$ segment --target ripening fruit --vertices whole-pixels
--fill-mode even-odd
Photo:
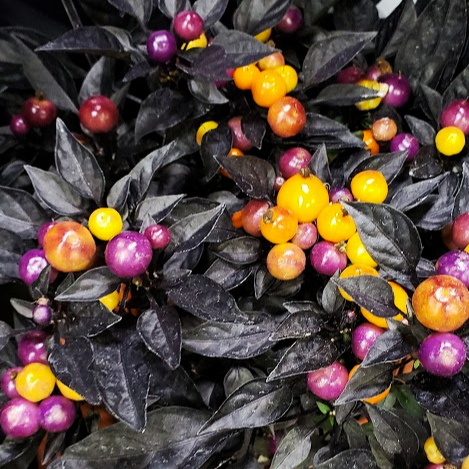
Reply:
[[[305,149],[301,147],[295,147],[289,149],[283,153],[279,159],[278,163],[278,167],[283,177],[287,179],[299,173],[303,169],[307,168],[311,160],[312,156],[310,152]]]
[[[446,127],[441,129],[437,134],[435,138],[435,143],[438,151],[442,154],[446,156],[452,156],[460,153],[465,145],[465,136],[463,132],[457,127]]]
[[[88,222],[88,228],[95,237],[101,240],[108,241],[122,231],[123,223],[121,215],[114,208],[97,208],[90,216]]]
[[[261,70],[274,69],[282,66],[285,64],[285,60],[283,54],[279,52],[275,52],[270,55],[259,60],[258,64],[257,64],[259,69]]]
[[[182,38],[185,41],[191,41],[196,39],[200,37],[204,30],[204,24],[203,20],[198,13],[192,10],[185,10],[178,13],[174,19],[173,24],[174,30],[178,36]]]
[[[75,401],[83,401],[85,397],[83,397],[60,381],[58,379],[56,382],[58,388],[62,395],[68,399]]]
[[[378,141],[390,141],[396,136],[397,132],[397,126],[394,120],[386,117],[377,120],[373,123],[371,131],[374,138]]]
[[[324,240],[335,243],[347,240],[356,232],[356,226],[352,217],[348,215],[340,203],[334,203],[326,206],[322,209],[317,218],[317,226],[319,234]]]
[[[451,228],[451,241],[460,249],[464,249],[469,243],[469,212],[464,212],[457,217],[454,221]]]
[[[269,252],[267,258],[267,268],[270,274],[275,278],[281,280],[291,280],[298,277],[304,270],[306,265],[306,256],[303,250],[293,243],[283,243],[281,244],[275,244]]]
[[[424,450],[429,461],[430,462],[434,464],[443,464],[446,460],[437,447],[433,437],[430,436],[425,442],[424,445]]]
[[[363,70],[354,65],[345,68],[338,72],[336,82],[340,84],[354,84],[358,82],[364,78],[365,74]]]
[[[252,199],[243,207],[241,215],[243,229],[249,234],[256,237],[261,237],[262,235],[260,226],[262,218],[264,214],[269,208],[269,203],[264,200]]]
[[[198,129],[196,135],[196,140],[199,147],[202,143],[203,136],[208,132],[217,128],[218,127],[218,123],[214,121],[205,121]]]
[[[348,240],[346,246],[346,252],[347,256],[352,264],[358,264],[367,265],[371,267],[376,267],[377,263],[371,257],[360,238],[358,232],[355,232]]]
[[[25,135],[29,133],[30,129],[30,126],[26,120],[22,115],[15,115],[11,118],[9,126],[12,133],[16,136],[20,137]]]
[[[55,395],[47,398],[40,403],[39,408],[39,425],[45,430],[49,432],[63,432],[69,429],[75,420],[75,406],[73,402],[63,396],[55,396]]]
[[[316,243],[318,235],[316,226],[312,223],[300,223],[294,237],[292,238],[291,242],[295,244],[301,248],[301,249],[305,250],[309,249]]]
[[[250,150],[253,146],[251,142],[243,131],[242,126],[242,121],[241,116],[236,116],[231,118],[227,123],[231,130],[232,136],[232,146],[242,151],[242,152],[246,152]]]
[[[360,110],[364,111],[369,110],[375,109],[381,103],[382,99],[387,93],[388,85],[380,83],[376,81],[365,79],[357,81],[357,85],[377,91],[381,91],[380,92],[381,97],[379,97],[368,100],[363,101],[356,103],[356,107]]]
[[[351,347],[354,354],[358,359],[363,360],[371,347],[376,340],[385,330],[373,324],[365,322],[361,324],[355,328],[352,334],[352,338]]]
[[[20,259],[18,266],[19,277],[21,278],[26,285],[30,286],[38,278],[41,273],[49,264],[46,258],[44,250],[38,249],[31,249],[24,254]],[[53,282],[57,276],[58,272],[54,269],[51,269],[49,281]]]
[[[20,339],[18,343],[18,357],[22,364],[25,365],[32,363],[42,363],[47,365],[47,347],[46,342],[49,334],[42,330],[31,330],[33,331],[26,332]]]
[[[327,241],[320,241],[314,245],[310,253],[310,261],[313,268],[319,273],[324,275],[331,276],[338,270],[343,271],[347,264],[347,255],[339,249],[335,244]]]
[[[307,384],[310,391],[318,397],[325,400],[334,400],[338,398],[347,384],[349,374],[344,365],[337,361],[334,361],[331,365],[308,373],[307,376]]]
[[[408,155],[406,162],[411,162],[415,157],[419,151],[420,145],[418,141],[412,134],[406,133],[401,133],[392,138],[390,145],[390,152],[407,151]]]
[[[362,139],[365,144],[368,145],[364,148],[369,151],[372,156],[380,152],[379,144],[376,141],[371,130],[364,130]]]
[[[33,97],[24,102],[22,110],[22,115],[29,126],[40,128],[47,127],[55,121],[57,114],[57,108],[52,102],[42,97]]]
[[[49,366],[42,363],[30,363],[23,368],[18,374],[16,380],[16,388],[19,395],[31,402],[38,402],[50,396],[54,389],[56,380]]]
[[[236,87],[242,90],[250,90],[255,79],[260,73],[259,68],[255,64],[251,64],[243,67],[236,68],[233,75],[233,79]]]
[[[383,203],[387,196],[388,192],[388,185],[386,180],[380,171],[370,170],[366,170],[356,174],[352,179],[351,184],[351,191],[355,199],[362,202],[379,203]]]
[[[274,134],[282,138],[287,138],[295,136],[302,131],[306,123],[306,113],[304,107],[297,99],[287,96],[278,100],[270,106],[267,117],[269,125]]]
[[[298,75],[295,69],[288,65],[284,65],[273,68],[285,81],[287,88],[287,93],[289,93],[295,89],[297,85],[298,81]]]
[[[11,399],[16,397],[20,397],[16,389],[16,378],[18,374],[22,369],[22,367],[14,367],[8,369],[3,372],[1,379],[1,389],[6,396]]]
[[[278,72],[271,70],[266,70],[261,72],[253,80],[251,89],[253,98],[256,104],[262,107],[270,108],[276,101],[285,97],[287,90],[285,81]]]
[[[389,106],[397,108],[401,107],[405,105],[409,99],[411,94],[411,87],[409,82],[406,77],[399,73],[393,73],[389,74],[386,74],[379,77],[379,82],[384,83],[388,85],[388,90],[386,94],[383,99],[383,103]]]
[[[463,282],[469,288],[469,255],[466,251],[454,250],[446,253],[440,257],[436,263],[435,268],[436,274],[441,275],[449,275]]]
[[[263,237],[272,243],[277,244],[285,243],[293,238],[298,228],[298,219],[292,212],[284,208],[277,206],[267,209],[262,217],[260,223],[260,229]]]
[[[349,202],[353,202],[354,200],[353,196],[349,189],[345,187],[339,187],[333,189],[329,191],[329,199],[331,203],[334,203],[342,201]]]
[[[77,222],[71,221],[64,221],[53,226],[45,235],[43,245],[46,258],[52,266],[59,271],[64,272],[74,272],[87,269],[93,261],[96,251],[96,245],[94,239],[89,230]]]
[[[119,294],[116,289],[116,291],[112,292],[111,293],[100,298],[99,301],[110,310],[112,311],[118,306],[119,302]]]
[[[285,181],[278,192],[277,199],[277,205],[291,211],[298,219],[300,223],[314,222],[323,208],[329,204],[329,196],[326,188],[321,180],[306,170],[294,175]]]
[[[364,275],[370,275],[378,277],[379,275],[377,271],[373,268],[368,266],[356,264],[352,264],[343,270],[339,276],[339,278],[346,278]],[[349,301],[353,301],[353,298],[349,296],[346,292],[339,288],[339,291],[343,298]]]
[[[107,97],[99,95],[100,96],[92,96],[82,103],[79,113],[80,119],[80,123],[91,132],[96,133],[109,133],[115,126],[116,128],[119,118],[119,111],[113,101]]]
[[[440,124],[442,128],[453,126],[459,128],[465,135],[469,134],[469,104],[467,99],[456,99],[458,100],[451,101],[443,110],[440,116]]]
[[[272,31],[272,30],[273,29],[269,28],[255,35],[255,39],[256,39],[259,41],[264,43],[268,41],[270,38]]]
[[[278,31],[287,34],[291,34],[295,32],[302,27],[303,23],[303,15],[300,9],[296,5],[291,5],[283,17],[280,21],[275,27]]]
[[[166,248],[169,244],[171,240],[171,234],[168,228],[162,225],[154,224],[147,227],[144,232],[144,236],[149,240],[151,245],[153,249],[162,249]]]
[[[446,275],[435,275],[424,280],[416,289],[412,298],[412,305],[417,319],[426,327],[432,330],[440,332],[451,332],[457,329],[463,325],[469,317],[469,292],[466,286],[459,280],[453,277]]]

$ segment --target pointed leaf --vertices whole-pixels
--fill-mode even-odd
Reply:
[[[323,322],[318,314],[313,311],[309,311],[299,311],[294,313],[289,316],[280,324],[275,332],[271,336],[271,340],[276,341],[287,339],[294,339],[298,338],[302,339],[310,336],[320,331]]]
[[[443,94],[443,107],[445,107],[452,101],[456,99],[464,99],[468,96],[469,92],[469,66],[467,66],[451,83],[447,88]]]
[[[443,99],[441,95],[435,90],[425,85],[421,85],[419,91],[419,102],[420,106],[427,117],[432,120],[435,124],[439,123],[440,116],[442,109],[443,103]]]
[[[378,97],[382,97],[382,92],[354,84],[333,84],[322,89],[314,100],[309,102],[314,105],[323,104],[327,104],[333,106],[349,106],[365,100],[373,99]]]
[[[152,12],[153,6],[152,0],[108,0],[109,3],[114,6],[122,12],[130,15],[136,18],[141,24],[146,24],[150,18]]]
[[[32,317],[32,313],[35,308],[36,304],[23,300],[14,298],[10,298],[10,303],[11,305],[17,313],[29,319],[33,318]]]
[[[221,19],[228,5],[229,0],[197,0],[192,7],[194,11],[199,14],[204,21],[204,25],[205,29],[208,29]]]
[[[80,103],[92,96],[99,95],[109,96],[112,92],[114,64],[114,60],[103,56],[90,69],[83,81],[79,94],[79,101]]]
[[[378,469],[375,459],[370,451],[361,449],[351,449],[342,452],[328,460],[315,466],[315,469]]]
[[[189,0],[157,0],[157,5],[161,12],[167,17],[171,19],[175,17],[178,13],[184,10],[190,9],[190,4]]]
[[[203,78],[193,78],[188,83],[188,87],[191,94],[197,99],[203,103],[210,104],[223,104],[229,102],[229,99],[221,92],[219,90],[215,84],[215,82],[207,80]]]
[[[72,186],[82,197],[93,200],[99,205],[104,194],[105,184],[104,175],[96,159],[92,153],[73,136],[60,118],[56,119],[56,134],[55,161],[58,172],[62,178]]]
[[[211,247],[211,249],[217,256],[226,261],[241,265],[251,264],[257,261],[262,254],[262,246],[260,240],[251,236],[245,236],[229,240],[216,246]]]
[[[7,344],[9,340],[12,335],[13,330],[12,329],[8,324],[2,321],[0,321],[0,350],[2,350]]]
[[[421,179],[426,179],[434,177],[442,173],[443,171],[443,166],[435,146],[436,145],[426,146],[421,148],[412,162],[409,173],[410,176]]]
[[[462,167],[463,170],[460,185],[456,194],[454,206],[452,214],[453,219],[455,219],[461,214],[469,211],[469,162],[463,162]]]
[[[218,283],[227,291],[228,291],[237,287],[247,280],[255,268],[253,265],[246,265],[244,266],[230,263],[218,258],[211,265],[205,272],[204,276]]]
[[[311,435],[317,427],[297,426],[292,429],[282,438],[274,455],[271,466],[271,469],[294,469],[304,461],[308,456],[311,450],[312,445],[311,440]]]
[[[436,133],[434,128],[428,123],[422,120],[409,115],[404,116],[404,117],[409,127],[411,132],[417,139],[421,145],[430,145],[434,144],[435,140]]]
[[[366,170],[375,170],[381,172],[389,185],[399,174],[408,156],[407,151],[400,151],[402,152],[382,153],[373,156],[361,162],[356,166],[351,175],[350,178],[359,172]]]
[[[129,175],[127,175],[117,181],[111,188],[106,199],[107,206],[115,209],[120,212],[124,209],[129,194],[131,179]]]
[[[331,184],[331,177],[328,160],[328,156],[326,150],[326,146],[323,144],[318,148],[312,156],[311,160],[308,166],[312,173],[320,179],[324,183]]]
[[[159,223],[170,214],[173,209],[185,196],[185,194],[181,194],[177,195],[169,195],[152,197],[148,197],[141,202],[137,207],[135,211],[135,221],[142,223],[145,218],[149,215],[154,221],[154,223]]]

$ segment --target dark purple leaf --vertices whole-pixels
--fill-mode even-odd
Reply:
[[[343,30],[360,32],[376,30],[379,22],[378,11],[375,4],[372,0],[357,0],[353,2],[349,2],[346,0],[339,0],[334,8],[334,24],[337,30]]]
[[[227,291],[228,291],[237,287],[247,280],[252,273],[255,267],[251,265],[239,265],[230,263],[218,258],[210,266],[205,272],[204,276],[218,283]]]
[[[204,25],[205,29],[209,28],[219,21],[223,15],[228,5],[229,0],[197,0],[193,6],[193,10],[199,14],[204,21]]]
[[[315,152],[312,156],[311,160],[308,166],[312,173],[320,179],[323,183],[331,184],[331,176],[329,166],[328,157],[325,145],[321,145]]]
[[[345,300],[339,291],[337,286],[333,280],[338,277],[339,272],[337,271],[331,279],[327,283],[322,292],[321,297],[321,304],[325,311],[330,314],[334,314],[338,312],[345,304]]]
[[[426,116],[433,121],[434,124],[438,125],[443,104],[443,99],[439,92],[425,85],[421,85],[418,92],[419,100],[419,104]]]
[[[204,103],[209,104],[224,104],[230,101],[224,94],[220,92],[215,84],[215,82],[207,80],[203,78],[193,78],[188,83],[188,88],[190,92],[195,98]]]
[[[342,452],[328,460],[315,466],[315,469],[378,469],[375,459],[370,451],[361,449],[351,449]]]
[[[430,145],[434,144],[436,134],[435,130],[431,125],[426,122],[422,120],[409,115],[404,116],[404,117],[409,127],[411,132],[417,139],[421,145]]]
[[[131,179],[129,175],[127,175],[117,181],[111,188],[108,193],[106,200],[107,206],[115,209],[120,212],[124,209],[129,194]]]
[[[178,13],[184,10],[190,9],[190,2],[187,0],[157,0],[157,5],[160,11],[167,17],[171,19],[175,17]]]
[[[331,84],[320,91],[316,98],[309,102],[308,104],[314,105],[323,104],[327,104],[331,106],[349,106],[361,101],[372,99],[382,96],[381,92],[353,84]]]
[[[447,195],[440,195],[432,194],[426,198],[426,200],[417,207],[409,211],[407,214],[410,217],[417,227],[427,230],[434,231],[440,230],[452,221],[452,213],[454,205],[454,197]]]
[[[178,203],[185,197],[185,194],[180,194],[178,195],[170,195],[151,197],[145,198],[137,207],[135,211],[135,221],[141,224],[147,216],[151,217],[154,223],[159,223],[167,217]]]
[[[136,18],[141,24],[146,24],[150,18],[153,8],[153,0],[107,0],[110,4],[114,6],[122,12],[130,15]]]
[[[463,167],[461,182],[455,197],[455,201],[452,216],[454,220],[461,214],[469,211],[469,162],[463,162],[462,169]]]
[[[324,321],[321,317],[322,313],[317,306],[311,306],[311,310],[298,311],[293,313],[282,322],[271,336],[271,341],[277,341],[287,339],[302,339],[315,334],[320,331]]]
[[[408,155],[406,150],[401,152],[380,153],[364,160],[358,164],[348,178],[350,179],[359,172],[367,170],[375,170],[380,172],[385,178],[388,184],[391,184],[395,178],[399,175]]]
[[[255,237],[249,236],[244,236],[238,238],[232,239],[218,245],[211,247],[211,250],[220,258],[228,262],[241,265],[251,264],[257,261],[262,254],[263,250],[261,241]]]
[[[218,173],[219,165],[215,158],[221,156],[227,156],[232,147],[232,133],[229,127],[224,124],[222,124],[215,129],[205,134],[202,139],[200,150],[200,154],[207,178],[210,179]]]
[[[261,118],[258,114],[250,113],[242,116],[241,121],[241,128],[243,132],[252,145],[257,149],[261,149],[262,145],[262,142],[266,132],[266,125],[265,120]]]
[[[426,179],[434,177],[440,174],[443,170],[443,166],[434,144],[421,147],[412,163],[409,172],[410,176],[420,179]]]
[[[443,107],[447,106],[450,102],[456,99],[466,99],[469,93],[469,65],[454,79],[448,87],[443,94]]]
[[[82,83],[79,94],[79,102],[81,103],[90,97],[96,95],[110,96],[112,92],[112,87],[114,80],[114,60],[107,57],[101,57],[90,69]]]

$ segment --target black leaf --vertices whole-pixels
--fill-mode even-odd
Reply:
[[[334,8],[334,24],[337,30],[358,31],[368,31],[377,29],[378,23],[379,22],[378,11],[374,2],[370,0],[360,0],[352,2],[348,2],[347,0],[340,0]]]
[[[95,26],[85,26],[68,31],[58,38],[37,49],[39,51],[62,51],[92,54],[120,58],[128,56],[129,52],[125,50],[121,42],[118,37],[106,28]]]
[[[361,240],[374,260],[382,267],[408,274],[413,274],[421,256],[422,246],[418,231],[408,217],[390,206],[366,203],[348,203],[342,202],[342,204],[354,220]]]
[[[129,175],[127,175],[117,181],[111,188],[106,199],[107,206],[115,209],[120,212],[124,209],[129,194],[131,179]]]
[[[150,216],[154,223],[159,223],[167,217],[178,203],[185,197],[185,194],[181,194],[177,195],[170,195],[151,197],[145,198],[137,207],[135,211],[135,222],[142,223],[147,216]]]
[[[93,357],[91,346],[88,339],[84,338],[76,338],[68,337],[62,342],[58,334],[56,334],[50,344],[48,351],[48,361],[56,377],[62,382],[83,397],[89,403],[93,405],[97,405],[101,402],[101,398],[92,369]]]
[[[245,384],[232,393],[210,419],[206,423],[202,428],[199,433],[205,433],[218,432],[221,430],[228,430],[261,427],[273,423],[285,414],[291,405],[292,399],[292,394],[290,389],[286,386],[281,386],[271,383],[266,383],[264,379],[260,378],[251,381]]]
[[[79,94],[79,102],[82,102],[92,96],[99,95],[109,96],[112,92],[112,88],[114,77],[114,62],[112,58],[102,57],[90,69],[82,83]]]
[[[312,173],[320,179],[323,183],[331,184],[331,176],[329,166],[328,157],[325,145],[321,145],[315,152],[312,156],[311,160],[308,166]]]
[[[366,403],[367,410],[373,425],[374,435],[386,454],[394,458],[396,464],[400,464],[405,463],[409,468],[417,455],[419,448],[419,440],[416,434],[408,424],[392,412]]]
[[[455,78],[447,88],[443,94],[443,107],[445,107],[452,101],[456,99],[466,99],[469,93],[469,65]]]
[[[87,302],[96,301],[105,296],[115,291],[122,281],[112,273],[107,266],[104,266],[91,269],[82,274],[71,286],[57,296],[55,297],[55,301],[70,302]]]
[[[6,323],[2,321],[0,321],[0,350],[1,350],[5,347],[9,340],[12,335],[12,328]]]
[[[405,212],[421,204],[439,185],[448,175],[450,173],[445,173],[434,178],[428,179],[402,187],[394,194],[389,204],[400,211]]]
[[[228,5],[229,0],[197,0],[193,6],[193,10],[199,14],[204,21],[204,25],[205,29],[209,28],[219,21],[223,15]]]
[[[311,436],[316,427],[314,426],[296,426],[289,431],[281,440],[275,453],[271,465],[271,469],[293,469],[300,465],[308,456],[312,448]]]
[[[314,43],[310,48],[307,53],[303,63],[304,87],[310,87],[316,85],[326,80],[334,75],[338,72],[349,62],[376,36],[375,32],[358,33],[342,31],[337,33],[332,36]]]
[[[469,211],[469,162],[463,162],[462,169],[463,169],[462,174],[461,182],[455,197],[454,207],[453,209],[452,218],[455,219],[461,214]]]
[[[420,149],[412,162],[409,172],[410,176],[420,179],[426,179],[434,177],[440,174],[443,170],[443,166],[435,146],[434,144],[420,148]]]
[[[336,272],[333,277],[329,280],[323,290],[321,297],[321,304],[325,311],[330,314],[333,314],[340,310],[345,304],[345,300],[339,291],[337,286],[333,280],[338,277],[339,272]]]
[[[215,82],[207,80],[203,78],[194,78],[188,81],[188,88],[191,94],[200,101],[207,104],[223,104],[229,102],[228,98],[224,94],[220,92],[215,84]]]
[[[409,115],[404,116],[404,117],[409,127],[411,132],[417,139],[421,145],[430,145],[434,144],[435,140],[436,133],[433,127],[428,123],[422,120]]]
[[[407,383],[411,392],[417,401],[425,410],[437,415],[458,421],[464,420],[469,424],[469,403],[465,396],[469,390],[469,379],[464,373],[460,373],[450,379],[441,378],[439,379],[427,373],[420,373]]]
[[[371,312],[374,315],[385,318],[392,317],[402,313],[394,304],[394,295],[391,287],[388,282],[378,277],[366,275],[347,278],[332,278],[332,281],[338,285],[342,289],[360,306]]]
[[[361,101],[368,100],[379,97],[382,97],[382,92],[354,84],[331,84],[320,91],[316,98],[308,103],[313,105],[322,104],[326,104],[334,106],[349,106]]]
[[[126,320],[127,324],[120,327],[116,327],[104,332],[93,339],[91,343],[94,358],[93,370],[104,404],[112,414],[135,430],[142,432],[145,428],[146,422],[146,403],[149,389],[150,377],[150,370],[145,361],[145,346],[131,322]]]
[[[408,216],[412,219],[417,227],[433,231],[440,230],[452,221],[452,212],[454,204],[454,197],[447,195],[437,195],[432,194],[422,203],[417,207],[408,212]]]
[[[62,178],[72,186],[82,197],[93,200],[99,205],[104,194],[105,184],[104,175],[94,155],[72,135],[72,134],[59,117],[56,121],[56,134],[55,161],[58,172]]]
[[[434,124],[438,125],[443,104],[443,99],[440,93],[425,85],[421,85],[419,89],[419,102],[420,106],[427,117],[432,120]]]
[[[432,437],[434,438],[437,447],[447,460],[459,465],[466,458],[469,453],[469,434],[467,430],[467,424],[464,424],[456,420],[438,416],[427,411],[427,417],[430,424]]]
[[[268,376],[267,381],[285,378],[301,374],[331,365],[339,354],[336,345],[329,339],[325,339],[319,336],[314,336],[308,339],[301,339],[296,341],[285,353],[280,359],[277,365]]]
[[[242,266],[225,261],[219,258],[214,261],[209,268],[205,271],[204,276],[220,284],[224,290],[228,291],[237,287],[247,280],[253,271],[254,266],[250,265]]]
[[[48,264],[41,272],[34,282],[30,286],[30,292],[33,299],[37,300],[42,297],[46,296],[49,288],[50,278],[52,267]]]
[[[234,14],[233,21],[235,29],[254,35],[259,33],[276,25],[282,18],[290,5],[290,0],[265,0],[261,1],[257,0],[242,0]]]
[[[183,329],[183,347],[187,350],[209,357],[222,357],[236,359],[246,359],[260,355],[271,348],[274,344],[270,339],[270,335],[275,330],[276,324],[272,321],[266,320],[259,323],[254,324],[207,322],[191,329]]]
[[[179,12],[190,9],[190,4],[189,0],[157,0],[157,5],[161,12],[166,16],[171,19],[175,17]]]
[[[262,142],[266,132],[266,126],[265,119],[262,119],[259,115],[254,113],[250,113],[242,116],[241,121],[241,127],[243,132],[252,145],[256,148],[260,149],[262,146]]]
[[[169,289],[167,293],[169,297],[175,305],[189,312],[197,317],[210,321],[219,321],[223,322],[236,321],[246,317],[239,309],[233,296],[227,292],[217,283],[202,275],[196,275],[194,274],[182,280],[182,282],[175,287]]]
[[[383,174],[388,184],[389,185],[399,174],[408,156],[407,151],[399,151],[401,152],[381,153],[373,156],[359,163],[354,169],[350,177],[352,177],[359,172],[366,170],[376,170]]]
[[[328,460],[317,465],[315,465],[315,469],[378,469],[375,459],[370,451],[359,449],[351,449],[342,452]]]
[[[165,362],[172,370],[179,366],[181,355],[181,323],[176,309],[170,306],[160,306],[153,304],[151,308],[143,313],[138,319],[137,324],[137,330],[148,348]]]
[[[397,330],[388,329],[378,337],[369,350],[362,363],[361,366],[366,367],[386,363],[392,363],[400,360],[406,357],[416,350],[417,346],[416,340],[411,336],[406,336]]]
[[[162,132],[182,122],[190,116],[193,110],[192,102],[178,92],[167,88],[162,88],[148,95],[142,103],[139,110],[135,126],[135,137],[137,142],[146,135],[152,132]]]
[[[207,177],[207,179],[211,179],[219,170],[219,165],[216,158],[222,156],[227,156],[232,147],[232,133],[230,128],[226,125],[222,124],[212,131],[206,133],[203,137],[200,149],[200,153]]]
[[[218,156],[216,159],[220,164],[230,175],[239,188],[248,196],[257,199],[268,199],[273,196],[275,177],[275,171],[272,165],[265,160],[254,156],[245,155],[241,157]]]
[[[376,40],[376,44],[375,48],[377,57],[381,57],[386,58],[395,55],[402,42],[414,26],[417,20],[417,14],[413,0],[403,0],[400,4],[383,22],[379,30]]]
[[[399,48],[395,60],[394,69],[398,70],[408,78],[414,90],[419,85],[425,84],[435,89],[444,71],[451,76],[457,66],[457,60],[463,48],[466,28],[466,4],[464,0],[432,0],[419,17],[413,28],[409,29],[409,33]],[[427,37],[429,30],[432,34]]]
[[[14,298],[10,298],[10,303],[11,305],[17,313],[29,319],[33,318],[32,317],[32,313],[35,308],[36,304],[23,300]]]
[[[193,63],[189,71],[192,75],[204,77],[213,80],[221,80],[226,79],[226,72],[227,68],[235,68],[254,63],[276,51],[267,44],[264,44],[248,34],[238,31],[228,30],[222,32],[216,36],[210,47],[204,49]]]
[[[342,393],[336,401],[335,404],[340,405],[375,396],[385,391],[391,384],[393,375],[392,374],[392,364],[382,364],[368,367],[358,367],[356,371],[347,383]]]
[[[242,386],[248,382],[252,381],[254,378],[253,373],[247,368],[240,366],[233,366],[226,374],[223,381],[223,385],[226,397],[230,395]]]
[[[151,15],[153,7],[153,0],[108,0],[108,2],[124,13],[126,13],[136,18],[140,23],[145,24],[147,23]]]
[[[9,188],[0,186],[0,228],[15,233],[22,238],[32,239],[37,237],[37,231],[41,225],[47,221],[47,219],[44,211],[35,199],[28,193],[22,190]]]
[[[245,236],[229,240],[216,246],[212,246],[211,249],[217,256],[226,261],[240,265],[251,264],[257,261],[262,254],[262,244],[259,239],[251,236]]]
[[[74,216],[82,214],[84,209],[84,201],[76,191],[58,175],[54,173],[45,171],[36,167],[25,165],[25,169],[29,177],[37,195],[44,204],[57,214],[68,216]]]
[[[309,310],[299,311],[293,313],[282,322],[271,336],[271,340],[276,341],[287,339],[306,338],[320,331],[323,323],[323,319],[321,319],[321,313],[316,305]]]

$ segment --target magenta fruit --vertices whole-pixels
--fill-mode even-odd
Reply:
[[[320,398],[326,400],[334,400],[339,397],[345,387],[348,380],[348,372],[346,368],[337,361],[336,361],[329,366],[307,373],[307,385],[311,392]]]
[[[297,31],[302,27],[303,23],[303,15],[300,9],[294,5],[291,5],[283,17],[280,21],[275,27],[277,30],[286,34],[291,34]]]
[[[32,318],[33,320],[36,324],[44,326],[49,325],[52,319],[52,309],[46,304],[38,304],[34,309],[32,313]]]
[[[410,84],[406,77],[401,74],[391,73],[393,74],[387,74],[380,77],[379,81],[388,85],[388,91],[386,95],[383,99],[383,103],[393,107],[398,108],[404,106],[408,101],[410,97],[411,91]]]
[[[11,117],[10,124],[10,129],[12,133],[16,136],[23,136],[27,134],[30,130],[30,126],[22,115],[16,115]]]
[[[242,152],[246,152],[252,149],[253,145],[252,144],[245,134],[242,129],[241,122],[241,116],[235,116],[229,120],[227,124],[230,128],[232,132],[232,147],[236,148],[242,151]]]
[[[452,226],[451,233],[451,238],[458,248],[463,249],[469,244],[469,213],[466,212],[459,215],[455,220]]]
[[[354,198],[352,194],[348,188],[344,187],[338,187],[340,188],[335,188],[330,191],[329,194],[329,199],[331,203],[334,203],[342,201],[349,202],[353,202]]]
[[[443,110],[440,117],[440,124],[442,128],[452,126],[459,128],[465,135],[469,134],[469,102],[465,99],[456,99],[458,100],[451,101]]]
[[[242,214],[241,214],[243,229],[249,234],[256,237],[261,237],[262,235],[260,228],[260,223],[264,213],[268,210],[270,206],[268,202],[263,200],[251,199],[242,210]]]
[[[340,84],[354,84],[365,77],[365,73],[362,70],[355,66],[351,66],[341,70],[337,75],[336,82]]]
[[[383,329],[375,325],[368,323],[363,323],[358,326],[352,333],[352,341],[351,345],[352,351],[355,355],[355,356],[361,360],[363,360],[371,347],[376,340],[384,331]]]
[[[21,258],[19,262],[19,277],[29,286],[38,278],[41,273],[49,264],[45,257],[44,251],[40,249],[33,249],[26,252]],[[58,274],[56,270],[52,268],[50,275],[50,281],[53,282]]]
[[[291,242],[295,244],[304,250],[310,249],[316,242],[318,237],[317,227],[312,223],[300,223],[298,227],[294,237],[292,238]]]
[[[397,135],[390,141],[390,151],[393,152],[403,151],[407,150],[408,156],[405,162],[410,162],[414,159],[418,152],[420,147],[418,140],[410,133],[402,133]]]
[[[307,168],[311,160],[312,156],[309,151],[303,148],[299,147],[294,147],[284,152],[281,156],[278,163],[279,169],[283,177],[287,179],[298,173],[303,169]]]
[[[175,37],[169,31],[163,30],[152,32],[147,41],[147,52],[150,59],[157,63],[164,63],[168,62],[174,58],[177,52],[177,43]]]
[[[16,367],[5,370],[1,379],[1,388],[4,393],[8,398],[12,399],[18,397],[20,397],[16,389],[16,378],[18,374],[22,369],[22,367]]]
[[[47,350],[46,343],[48,336],[44,331],[38,330],[34,330],[24,334],[19,341],[18,346],[18,357],[22,364],[25,365],[32,363],[39,363],[48,364],[47,359]]]
[[[436,264],[436,274],[441,275],[449,275],[456,278],[464,283],[469,288],[469,253],[464,251],[454,250],[446,253],[439,258]]]
[[[322,241],[314,245],[310,253],[310,259],[312,267],[319,273],[324,275],[331,276],[338,270],[343,270],[347,264],[347,257],[345,252],[341,252],[335,245],[336,244],[326,241]]]
[[[171,239],[171,234],[169,230],[164,225],[154,224],[147,227],[144,232],[144,236],[149,240],[151,245],[153,249],[163,249],[170,243]]]
[[[38,243],[41,247],[43,244],[44,238],[46,234],[49,230],[51,228],[57,223],[53,221],[52,221],[44,223],[40,228],[39,228],[37,236],[38,240]]]
[[[0,417],[0,424],[4,433],[11,438],[26,438],[35,434],[40,429],[39,420],[39,410],[37,405],[21,397],[17,397],[6,403],[2,410]]]
[[[72,401],[62,396],[55,395],[47,398],[39,404],[39,425],[45,430],[51,432],[62,432],[68,430],[75,420],[75,407]]]
[[[153,251],[149,240],[143,235],[137,232],[129,231],[124,231],[117,235],[108,242],[105,252],[105,257],[106,263],[111,271],[120,278],[130,278],[138,276],[144,273],[148,267],[152,259]]]
[[[191,41],[200,37],[204,30],[204,23],[201,17],[194,11],[190,10],[186,10],[177,14],[177,15],[174,19],[173,24],[174,30],[179,37],[180,37],[185,41]]]

